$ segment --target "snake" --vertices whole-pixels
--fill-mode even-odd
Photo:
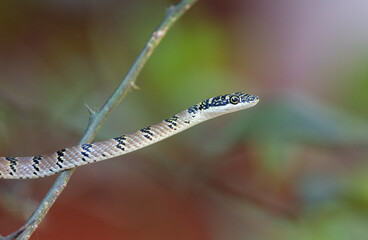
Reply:
[[[132,133],[113,138],[103,141],[78,145],[62,149],[50,154],[27,157],[0,157],[0,179],[29,179],[40,178],[56,174],[65,170],[100,161],[116,157],[138,150],[169,137],[210,119],[229,113],[249,108],[257,104],[260,101],[258,96],[241,92],[238,92],[230,94],[226,94],[207,99],[177,114],[154,125],[149,126]]]

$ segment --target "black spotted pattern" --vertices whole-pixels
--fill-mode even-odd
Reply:
[[[81,150],[81,154],[88,158],[90,157],[89,153],[91,153],[91,149],[93,145],[94,144],[82,144],[81,147],[83,150],[82,152]]]
[[[38,173],[36,173],[40,171],[40,169],[38,165],[43,158],[42,156],[34,156],[32,159],[33,163],[32,165],[35,171],[33,173],[36,175],[38,175]]]
[[[126,139],[125,135],[124,135],[117,137],[113,138],[116,142],[117,140],[117,145],[115,146],[123,151],[125,151],[125,150],[124,146],[126,145],[124,141],[126,140]]]
[[[57,163],[56,163],[60,168],[64,168],[63,167],[62,165],[64,161],[64,157],[65,155],[66,149],[61,149],[63,150],[60,150],[56,152],[57,156]]]
[[[174,130],[178,129],[175,127],[178,125],[177,120],[178,120],[178,116],[174,115],[174,116],[168,119],[163,120],[169,124],[167,126],[172,129]]]
[[[8,161],[9,161],[9,166],[12,171],[13,172],[8,173],[13,176],[13,173],[16,173],[17,170],[16,167],[18,163],[18,162],[17,158],[9,157],[4,158]]]
[[[154,135],[151,131],[150,127],[147,127],[140,130],[140,132],[144,133],[143,136],[149,140],[153,140],[152,137]]]

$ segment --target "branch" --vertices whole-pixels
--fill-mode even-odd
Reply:
[[[137,77],[144,65],[167,32],[172,26],[197,0],[182,0],[180,3],[169,8],[163,21],[149,39],[144,48],[125,77],[117,88],[100,110],[96,112],[90,111],[90,116],[89,123],[85,132],[79,143],[82,144],[91,142],[105,121],[109,116],[114,108],[119,104],[130,90],[136,88],[135,82]],[[75,169],[72,169],[61,172],[60,174],[46,195],[32,215],[21,229],[22,230],[20,234],[16,234],[15,238],[20,239],[29,239],[32,234],[36,229],[61,193],[66,186]],[[13,234],[11,234],[6,239],[10,239]]]

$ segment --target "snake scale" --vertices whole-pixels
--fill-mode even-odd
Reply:
[[[142,148],[162,140],[200,123],[218,116],[248,108],[253,106],[258,103],[259,99],[257,96],[240,92],[222,95],[205,100],[169,118],[162,121],[155,125],[150,126],[130,134],[124,135],[100,142],[79,145],[65,148],[50,154],[41,156],[23,157],[0,157],[0,179],[26,179],[46,177],[60,172],[64,170],[87,164],[104,160],[119,156]]]

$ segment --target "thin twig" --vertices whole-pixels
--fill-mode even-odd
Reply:
[[[89,123],[85,132],[79,143],[80,144],[91,142],[104,122],[109,116],[112,111],[122,100],[130,90],[136,88],[135,82],[137,77],[144,65],[167,32],[171,27],[197,0],[183,0],[178,4],[169,8],[163,21],[149,39],[144,48],[123,80],[114,92],[98,112],[89,111],[91,115]],[[32,234],[44,218],[49,210],[66,186],[71,176],[75,169],[71,169],[60,173],[60,174],[46,195],[32,215],[21,229],[23,230],[20,235],[15,238],[17,239],[29,239]]]

